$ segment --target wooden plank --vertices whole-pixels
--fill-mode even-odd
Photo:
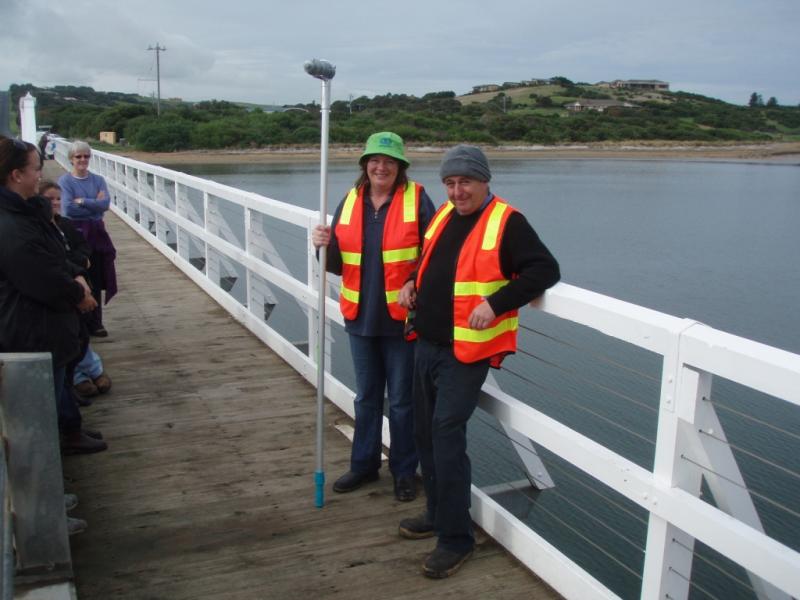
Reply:
[[[408,541],[397,537],[398,520],[424,510],[424,498],[405,504],[394,501],[390,476],[384,471],[380,481],[348,495],[333,494],[327,484],[325,509],[313,507],[315,392],[300,376],[238,324],[180,272],[111,214],[105,219],[118,250],[119,295],[105,308],[105,321],[111,337],[94,343],[115,383],[111,391],[83,410],[86,426],[102,430],[111,448],[98,455],[64,457],[67,489],[80,495],[80,505],[72,514],[90,521],[87,532],[72,539],[78,596],[82,599],[329,598],[557,598],[556,594],[483,534],[474,555],[457,576],[444,581],[427,580],[420,574],[421,561],[434,545],[434,540]],[[350,444],[333,426],[347,416],[327,405],[326,455],[329,480],[347,470]]]

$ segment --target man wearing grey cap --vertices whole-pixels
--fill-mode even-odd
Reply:
[[[399,303],[415,313],[409,327],[417,336],[414,382],[415,436],[427,499],[426,513],[400,521],[399,535],[414,540],[438,535],[437,547],[423,562],[423,573],[435,579],[453,575],[473,551],[474,543],[470,514],[471,465],[466,452],[466,425],[477,405],[479,394],[490,367],[498,368],[504,357],[516,351],[517,309],[536,298],[560,279],[559,265],[523,215],[489,190],[491,174],[485,154],[475,146],[459,145],[446,152],[439,171],[449,199],[437,212],[426,231],[419,267],[400,291]]]

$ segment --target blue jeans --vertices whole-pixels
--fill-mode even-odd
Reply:
[[[421,464],[423,481],[427,498],[427,516],[438,536],[438,546],[456,552],[464,552],[474,548],[474,538],[469,510],[471,503],[471,465],[467,452],[466,424],[477,406],[481,387],[486,379],[489,367],[489,359],[469,364],[459,362],[454,356],[452,346],[438,346],[419,338],[417,342],[414,377],[415,438]]]
[[[406,341],[400,336],[383,336],[369,337],[350,334],[350,346],[356,375],[355,430],[351,454],[351,471],[362,474],[374,472],[380,468],[381,462],[384,391],[388,389],[390,437],[389,468],[394,477],[414,475],[418,462],[413,435],[412,379],[414,355],[414,344]]]
[[[103,373],[103,365],[99,356],[92,349],[89,345],[81,361],[76,365],[72,384],[76,385],[84,381],[96,379]]]

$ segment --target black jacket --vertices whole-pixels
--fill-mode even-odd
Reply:
[[[84,295],[82,286],[74,280],[75,269],[68,266],[63,241],[46,216],[48,203],[44,198],[36,197],[26,200],[0,185],[0,352],[52,352],[54,367],[63,366],[79,354],[79,319],[76,307]]]
[[[79,270],[79,273],[85,276],[88,274],[88,266],[92,251],[90,246],[81,232],[72,224],[70,219],[55,214],[55,224],[59,231],[65,247],[67,260],[73,266]]]
[[[462,217],[455,210],[442,232],[417,291],[415,327],[420,337],[436,344],[447,345],[452,344],[453,330],[453,286],[459,254],[467,237],[480,218],[482,210]],[[560,278],[560,266],[521,212],[514,212],[509,218],[500,245],[500,267],[509,283],[486,299],[496,315],[521,307],[557,283]]]

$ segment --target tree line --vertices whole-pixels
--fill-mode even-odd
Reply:
[[[548,144],[635,140],[714,141],[761,141],[779,139],[800,139],[800,108],[779,106],[771,101],[739,106],[699,95],[680,92],[662,94],[664,99],[636,102],[637,108],[611,107],[602,112],[590,111],[570,114],[560,106],[564,99],[601,97],[605,94],[570,82],[559,90],[558,96],[535,98],[533,102],[520,103],[501,93],[488,101],[462,105],[453,91],[433,92],[420,97],[403,94],[388,94],[334,102],[331,107],[330,142],[360,145],[373,131],[394,130],[409,143],[447,144],[457,142],[488,144],[516,143]],[[250,148],[318,144],[320,106],[313,103],[285,107],[277,113],[217,100],[194,103],[162,103],[162,114],[158,118],[151,103],[135,95],[115,95],[112,99],[89,88],[68,88],[75,100],[63,101],[64,95],[41,94],[35,88],[31,91],[37,98],[39,120],[63,136],[95,139],[100,131],[112,131],[136,148],[147,151],[168,151],[196,149]],[[24,94],[27,86],[12,86],[12,99]],[[90,97],[77,101],[76,90],[85,92]]]

